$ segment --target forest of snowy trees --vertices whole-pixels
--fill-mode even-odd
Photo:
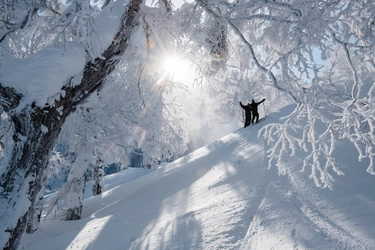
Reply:
[[[0,167],[0,246],[4,249],[16,249],[23,234],[37,230],[43,206],[43,196],[50,171],[65,171],[58,168],[60,162],[70,161],[73,153],[75,159],[66,182],[54,197],[51,206],[63,199],[67,199],[65,219],[80,219],[85,182],[89,169],[94,175],[93,193],[100,194],[104,164],[121,162],[126,167],[131,153],[141,152],[145,167],[185,154],[189,141],[184,124],[179,114],[185,111],[170,95],[187,93],[185,84],[173,80],[172,73],[162,66],[169,57],[179,57],[194,73],[192,84],[202,89],[205,99],[215,101],[215,113],[205,113],[205,103],[201,102],[202,119],[193,122],[201,123],[220,118],[234,120],[241,116],[238,102],[266,97],[268,108],[294,103],[296,107],[283,124],[272,124],[263,128],[258,136],[266,138],[270,164],[276,161],[280,174],[285,172],[283,156],[292,154],[297,147],[306,150],[306,158],[301,170],[311,172],[311,177],[317,186],[330,188],[336,175],[342,174],[332,155],[339,139],[349,139],[358,150],[358,160],[368,161],[368,173],[374,174],[375,90],[374,79],[375,5],[374,1],[344,0],[278,0],[274,1],[262,0],[217,1],[199,0],[184,4],[177,10],[169,0],[161,0],[150,7],[140,0],[67,0],[64,4],[57,0],[2,0],[0,4]],[[322,134],[315,133],[318,127],[326,131]]]

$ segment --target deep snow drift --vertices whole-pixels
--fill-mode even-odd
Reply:
[[[33,234],[24,236],[20,249],[30,250],[91,249],[99,250],[134,249],[182,250],[187,249],[326,249],[373,249],[375,245],[375,176],[366,173],[366,163],[358,163],[357,153],[354,147],[346,142],[336,146],[336,162],[345,176],[335,176],[336,181],[332,190],[316,188],[312,179],[308,178],[309,173],[300,172],[303,159],[303,152],[298,153],[289,159],[287,176],[279,176],[276,166],[268,170],[264,140],[257,137],[258,129],[270,122],[278,122],[280,117],[290,112],[291,106],[271,115],[263,122],[245,129],[241,128],[217,141],[169,164],[153,170],[140,169],[126,170],[120,173],[106,177],[107,191],[98,197],[91,197],[85,200],[82,220],[68,222],[49,218],[42,222],[40,230]]]

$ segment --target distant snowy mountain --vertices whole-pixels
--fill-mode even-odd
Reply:
[[[287,174],[279,177],[277,167],[267,169],[268,161],[265,155],[266,147],[264,140],[257,137],[258,131],[264,124],[279,122],[281,117],[290,112],[292,107],[287,107],[280,111],[269,115],[265,121],[250,127],[240,129],[167,165],[154,169],[130,169],[106,177],[107,191],[98,197],[91,197],[85,200],[82,220],[68,222],[50,218],[42,222],[40,231],[24,237],[20,249],[34,250],[91,249],[95,250],[110,249],[148,250],[231,249],[375,249],[375,177],[366,172],[367,163],[359,163],[357,153],[353,145],[343,142],[336,146],[336,164],[346,174],[342,176],[334,176],[336,180],[332,190],[317,188],[310,178],[308,171],[300,172],[305,153],[299,152],[288,160]]]

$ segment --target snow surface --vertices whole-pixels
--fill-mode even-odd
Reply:
[[[41,223],[41,229],[35,233],[24,237],[20,249],[34,250],[67,249],[133,249],[163,249],[167,250],[202,249],[375,249],[375,177],[365,172],[367,163],[358,163],[357,153],[352,145],[344,142],[338,145],[336,155],[337,164],[346,175],[336,177],[333,190],[316,188],[312,179],[308,179],[309,173],[301,173],[301,169],[304,153],[300,152],[288,159],[288,175],[279,177],[276,167],[267,170],[266,148],[263,139],[257,138],[258,130],[267,123],[278,122],[279,118],[291,111],[291,106],[270,115],[265,121],[259,124],[238,130],[167,165],[154,169],[138,169],[128,170],[106,177],[106,192],[99,196],[85,199],[82,220],[68,222],[49,218]]]

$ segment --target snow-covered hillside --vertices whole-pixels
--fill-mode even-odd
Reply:
[[[88,198],[84,204],[83,219],[76,221],[46,220],[42,222],[40,231],[24,237],[20,249],[35,250],[89,249],[98,250],[146,249],[151,250],[226,249],[373,249],[375,245],[375,177],[366,172],[366,163],[358,163],[357,152],[352,145],[344,143],[337,145],[336,162],[345,175],[337,177],[332,190],[315,187],[313,180],[308,178],[309,174],[300,172],[304,154],[298,153],[289,159],[288,172],[287,176],[279,176],[276,167],[267,170],[268,163],[265,154],[265,142],[257,136],[258,130],[267,123],[279,121],[280,117],[289,112],[290,106],[279,112],[271,115],[263,122],[245,129],[241,128],[225,137],[167,165],[151,170],[142,169],[126,171],[107,177],[107,191],[99,197]],[[139,177],[125,183],[120,181],[129,174]]]

